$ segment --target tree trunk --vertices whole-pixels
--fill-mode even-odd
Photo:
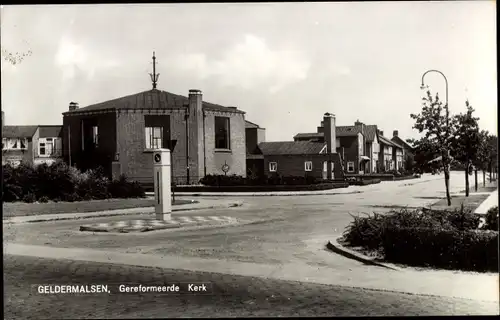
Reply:
[[[490,175],[489,174],[490,184],[492,181],[492,164],[490,161],[489,167],[489,171]]]
[[[451,206],[451,198],[449,190],[449,181],[450,177],[449,168],[450,170],[448,163],[447,163],[448,161],[443,161],[443,166],[445,178],[445,180],[446,194],[448,206]],[[445,156],[444,153],[442,159],[444,160],[445,158]]]
[[[483,187],[487,186],[486,185],[486,172],[483,168]]]
[[[469,195],[469,166],[470,165],[466,164],[465,169],[465,194],[467,198]]]
[[[478,188],[478,173],[476,168],[475,173],[475,192],[477,192]]]

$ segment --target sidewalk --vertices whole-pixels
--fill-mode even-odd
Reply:
[[[36,222],[60,220],[83,219],[110,216],[146,214],[151,214],[155,212],[154,207],[144,207],[140,208],[135,208],[111,210],[96,212],[74,213],[46,214],[42,215],[24,216],[9,217],[9,218],[3,220],[4,223],[19,223]],[[203,199],[197,203],[193,203],[178,205],[172,207],[172,212],[177,212],[197,210],[210,209],[225,208],[243,206],[243,201],[218,199],[217,200]]]
[[[317,265],[312,266],[301,262],[275,265],[180,256],[166,255],[120,253],[113,251],[109,251],[75,248],[59,248],[18,244],[4,243],[4,253],[13,255],[30,256],[52,259],[64,259],[149,267],[218,273],[293,281],[298,281],[340,286],[357,287],[386,291],[406,292],[412,294],[433,295],[499,302],[498,274],[488,274],[442,271],[418,271],[412,270],[397,271],[361,266],[357,268],[341,270]]]
[[[498,189],[492,192],[491,192],[489,197],[483,202],[479,205],[479,206],[475,211],[476,214],[486,214],[489,209],[495,206],[498,206]]]

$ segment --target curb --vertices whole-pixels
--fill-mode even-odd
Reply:
[[[295,193],[297,194],[285,193],[280,194],[276,193],[268,194],[260,194],[248,192],[249,193],[190,193],[178,193],[177,195],[181,196],[202,197],[257,197],[261,196],[265,197],[278,196],[306,196],[329,195],[334,195],[355,194],[359,194],[364,192],[362,191],[351,191],[353,192],[339,193]]]
[[[61,216],[55,217],[44,218],[43,216],[25,216],[13,217],[8,219],[4,219],[3,222],[5,224],[17,224],[26,223],[45,222],[54,221],[73,220],[77,220],[97,218],[118,216],[137,215],[148,215],[154,213],[154,208],[150,207],[145,207],[143,208],[132,208],[135,209],[142,209],[146,212],[125,213],[121,210],[128,210],[126,209],[117,209],[112,211],[121,211],[123,212],[112,212],[101,214],[97,213],[93,216],[92,214],[80,216],[63,216],[66,214],[61,214]],[[195,211],[200,210],[221,209],[239,207],[243,206],[244,202],[235,202],[223,206],[219,205],[201,207],[189,208],[176,208],[172,210],[172,212]],[[23,221],[16,221],[16,218],[21,218],[23,217],[31,217]],[[34,219],[29,219],[32,217]]]
[[[389,269],[396,271],[401,271],[401,269],[393,266],[389,266],[379,262],[375,262],[375,258],[368,257],[362,254],[349,249],[345,247],[338,243],[339,237],[335,242],[335,244],[329,241],[325,246],[330,250],[347,258],[355,260],[361,262],[365,264],[381,267]]]

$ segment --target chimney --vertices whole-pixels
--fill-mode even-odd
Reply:
[[[324,121],[324,134],[325,140],[327,147],[327,153],[329,154],[336,153],[336,119],[334,114],[325,113],[323,123]],[[327,170],[328,174],[327,177],[330,181],[334,179],[334,174],[333,160],[332,158],[328,161]]]
[[[5,125],[5,115],[4,111],[1,111],[1,120],[2,130]]]
[[[335,153],[336,151],[336,119],[334,114],[326,113],[325,112],[323,121],[324,123],[324,133],[325,141],[327,144],[327,152],[330,153]]]
[[[397,137],[398,135],[398,130],[394,130],[393,133],[393,137]]]
[[[383,131],[381,130],[379,130],[379,135],[383,136]]]
[[[354,124],[356,128],[360,129],[359,130],[363,135],[364,137],[365,133],[365,127],[364,123],[363,123],[358,120],[354,123]]]
[[[204,123],[203,105],[202,96],[202,90],[192,89],[189,92],[188,101],[189,101],[187,122],[188,128],[188,144],[186,157],[189,160],[185,167],[189,167],[189,183],[199,181],[199,179],[205,175],[205,170]]]
[[[74,102],[70,102],[69,107],[69,111],[74,111],[78,109],[79,107],[78,103]]]

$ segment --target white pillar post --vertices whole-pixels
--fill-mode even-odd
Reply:
[[[158,149],[153,152],[154,189],[155,195],[155,211],[157,220],[171,220],[171,174],[170,149]]]

